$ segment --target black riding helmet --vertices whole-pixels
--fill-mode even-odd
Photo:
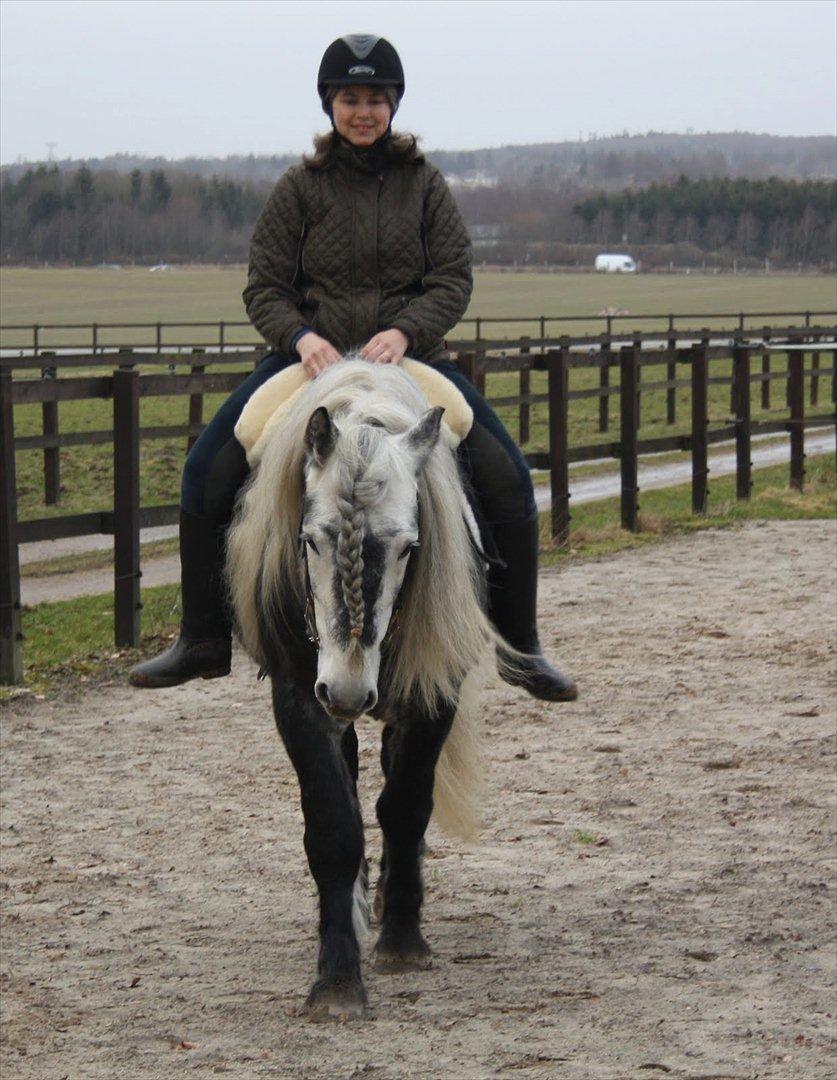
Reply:
[[[319,68],[317,86],[323,109],[330,117],[331,113],[329,90],[354,85],[394,88],[398,104],[404,94],[405,84],[403,68],[397,50],[385,39],[373,34],[350,34],[337,39],[329,45],[324,54]]]

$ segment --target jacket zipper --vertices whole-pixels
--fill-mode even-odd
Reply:
[[[380,209],[381,197],[384,181],[384,174],[377,174],[378,185],[376,199],[375,242],[375,271],[377,283],[377,294],[376,309],[374,321],[374,327],[377,329],[380,319],[380,311],[382,292],[382,285],[380,273],[380,255],[379,248],[380,226]]]

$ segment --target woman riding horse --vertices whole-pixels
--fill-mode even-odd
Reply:
[[[315,140],[315,154],[281,176],[257,223],[251,246],[248,282],[243,295],[249,318],[273,349],[221,407],[188,455],[183,476],[180,523],[183,613],[179,638],[165,653],[132,669],[129,681],[140,687],[169,687],[196,677],[215,678],[230,672],[231,630],[223,576],[226,532],[238,492],[248,473],[244,452],[232,431],[250,395],[270,377],[298,360],[312,379],[354,348],[373,364],[398,364],[406,354],[435,367],[460,389],[474,412],[474,426],[461,447],[461,461],[498,556],[489,572],[488,615],[504,639],[525,656],[504,676],[542,700],[567,701],[577,697],[576,685],[552,666],[541,652],[536,625],[538,517],[528,465],[494,411],[450,359],[443,338],[463,317],[473,288],[468,233],[442,174],[418,150],[414,136],[393,133],[390,125],[404,93],[404,74],[398,54],[388,40],[372,35],[348,35],[333,42],[324,53],[318,75],[318,93],[333,130]]]

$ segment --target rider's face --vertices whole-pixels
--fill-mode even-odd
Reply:
[[[333,121],[338,134],[356,147],[369,147],[386,132],[389,125],[391,112],[389,102],[383,91],[377,88],[360,86],[341,87],[333,97],[332,108]]]

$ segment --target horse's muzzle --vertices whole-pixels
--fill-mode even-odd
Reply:
[[[378,698],[377,689],[353,684],[342,686],[319,678],[315,685],[315,696],[328,714],[339,721],[350,722],[373,709],[377,703]]]

